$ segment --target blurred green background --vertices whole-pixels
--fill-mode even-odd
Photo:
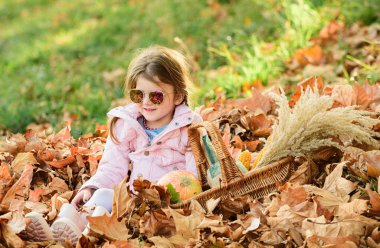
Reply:
[[[0,8],[0,129],[15,132],[23,132],[28,124],[49,122],[58,129],[62,127],[64,119],[71,118],[74,137],[94,130],[96,123],[105,124],[107,111],[123,97],[123,86],[125,71],[135,49],[155,44],[159,44],[181,50],[191,60],[194,83],[192,107],[204,104],[206,100],[215,98],[214,88],[217,84],[231,98],[242,96],[240,89],[243,83],[260,80],[265,84],[282,73],[284,69],[284,61],[292,56],[296,49],[307,46],[310,39],[324,26],[333,19],[338,19],[349,25],[359,20],[367,24],[380,21],[380,4],[378,0],[345,1],[299,0],[264,1],[254,0],[156,0],[106,1],[84,0],[71,1],[61,0],[54,1],[42,0],[1,0]],[[259,47],[270,42],[277,48],[269,54],[262,53]],[[222,68],[234,68],[231,72]]]

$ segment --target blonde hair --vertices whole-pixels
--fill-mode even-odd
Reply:
[[[182,103],[188,105],[188,95],[187,86],[191,84],[191,80],[189,74],[189,66],[184,56],[180,52],[166,47],[156,45],[144,49],[138,50],[137,53],[130,63],[128,69],[124,90],[125,95],[127,95],[128,91],[135,88],[138,78],[141,76],[153,82],[159,83],[159,82],[171,85],[173,86],[175,95],[184,97]],[[114,133],[114,129],[116,122],[119,118],[114,116],[110,122],[110,134],[111,138],[115,143],[119,143]]]

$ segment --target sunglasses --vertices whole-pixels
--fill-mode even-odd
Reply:
[[[144,91],[136,89],[133,89],[129,91],[129,95],[132,102],[137,103],[141,103],[144,99],[146,93]],[[161,91],[151,91],[148,96],[149,96],[150,103],[151,102],[156,105],[158,105],[162,103],[163,102],[165,93]]]

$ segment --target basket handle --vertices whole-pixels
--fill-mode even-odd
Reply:
[[[201,146],[199,132],[201,131],[201,127],[205,129],[210,138],[217,155],[221,168],[221,176],[222,184],[226,184],[236,178],[242,178],[243,176],[236,163],[229,152],[215,123],[205,121],[203,122],[194,123],[189,126],[188,132],[190,144],[194,155],[197,168],[198,176],[199,174],[203,186],[207,184],[207,171],[210,166],[207,161],[206,156]]]

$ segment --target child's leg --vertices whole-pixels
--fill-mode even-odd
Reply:
[[[51,226],[52,231],[54,239],[60,241],[70,240],[74,246],[77,242],[83,231],[85,226],[81,219],[81,216],[74,206],[68,203],[62,204],[62,206],[58,215],[56,219]]]
[[[92,211],[88,214],[91,216],[100,216],[105,214],[106,213],[111,213],[112,209],[113,198],[114,192],[112,189],[103,188],[96,190],[93,195],[88,202],[83,206],[88,207],[96,206],[97,207]],[[88,222],[86,217],[88,213],[83,213],[81,215],[82,221],[86,226]]]
[[[80,213],[76,210],[74,206],[70,204],[63,204],[55,222],[51,226],[53,234],[54,239],[63,241],[67,239],[72,241],[73,245],[75,245],[85,229],[88,222],[86,218],[87,214],[92,215],[96,212],[97,216],[102,215],[108,211],[111,212],[112,208],[113,190],[109,189],[97,189],[94,193],[90,200],[83,206],[90,207],[94,206],[94,210],[89,213],[84,212]]]

